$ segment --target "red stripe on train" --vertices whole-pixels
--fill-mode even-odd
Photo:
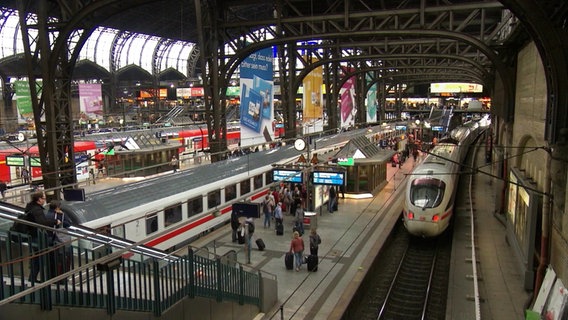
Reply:
[[[169,233],[155,239],[145,244],[147,246],[153,247],[160,244],[189,230],[199,226],[214,219],[214,215],[208,215],[204,217],[180,228],[176,229]],[[259,193],[251,196],[251,200],[255,200],[262,197],[267,194],[268,190]],[[228,206],[220,210],[220,214],[225,214],[231,212],[233,207]]]

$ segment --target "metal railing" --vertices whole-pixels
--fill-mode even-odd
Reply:
[[[193,250],[178,259],[164,259],[150,258],[138,252],[133,256],[130,251],[118,251],[110,245],[100,247],[95,250],[83,247],[84,242],[77,239],[65,244],[50,244],[48,231],[38,230],[38,237],[33,239],[28,235],[10,232],[0,234],[0,275],[3,280],[0,284],[0,306],[11,302],[20,303],[40,304],[43,310],[50,310],[55,306],[68,306],[106,309],[108,314],[113,314],[118,310],[150,312],[159,317],[166,309],[186,298],[201,297],[260,306],[260,274],[243,270],[243,266],[232,259],[217,256],[212,259],[194,254]],[[38,279],[30,279],[31,263],[39,263]]]

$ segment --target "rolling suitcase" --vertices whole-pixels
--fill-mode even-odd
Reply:
[[[307,270],[313,272],[317,271],[318,265],[318,257],[315,255],[309,255],[307,258]]]
[[[294,257],[292,253],[288,252],[287,252],[285,256],[285,265],[287,270],[293,270],[293,263]]]
[[[263,251],[265,248],[265,244],[263,240],[259,238],[255,241],[259,250],[259,251]]]
[[[283,230],[283,224],[277,222],[276,227],[276,235],[283,235],[284,231]]]

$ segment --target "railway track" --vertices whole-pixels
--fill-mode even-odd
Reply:
[[[362,298],[348,318],[353,319],[402,319],[406,320],[419,319],[445,319],[449,265],[451,256],[451,232],[446,232],[437,239],[423,239],[410,236],[400,222],[394,229],[388,242],[381,251],[377,265],[373,275],[369,275],[366,294],[360,294]]]

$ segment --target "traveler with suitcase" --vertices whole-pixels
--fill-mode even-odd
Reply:
[[[292,239],[289,252],[294,254],[296,269],[297,273],[299,271],[302,264],[304,247],[304,242],[300,235],[296,230],[293,235],[293,239]]]
[[[307,257],[307,265],[308,271],[317,271],[318,261],[318,254],[319,244],[321,244],[321,239],[319,235],[317,233],[316,228],[311,228],[310,233],[309,239],[310,243],[310,256]]]

